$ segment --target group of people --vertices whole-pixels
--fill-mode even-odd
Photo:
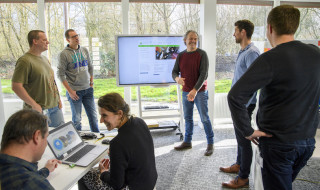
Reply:
[[[221,172],[238,173],[237,177],[228,182],[221,183],[223,187],[232,188],[248,187],[252,153],[251,142],[258,145],[262,159],[261,169],[264,189],[292,189],[292,183],[313,153],[315,146],[315,134],[319,122],[318,113],[318,103],[320,95],[320,51],[318,47],[294,40],[294,35],[299,25],[300,13],[298,9],[288,5],[282,5],[272,9],[267,18],[267,37],[273,49],[260,55],[257,47],[250,41],[255,27],[250,20],[240,20],[236,22],[234,36],[241,49],[237,57],[232,87],[228,95],[228,101],[234,125],[236,139],[238,144],[236,162],[228,167],[220,167]],[[0,164],[0,180],[2,189],[54,189],[46,178],[58,165],[59,161],[55,159],[49,160],[44,168],[38,170],[37,163],[41,158],[47,144],[48,126],[56,127],[64,122],[61,110],[61,102],[54,77],[53,71],[47,58],[40,54],[48,48],[49,43],[43,31],[35,30],[28,34],[30,50],[18,60],[12,80],[12,89],[25,102],[24,109],[12,115],[5,125],[1,143]],[[154,189],[158,177],[156,168],[153,141],[148,127],[142,119],[131,116],[129,106],[118,93],[110,93],[98,99],[98,110],[101,117],[100,122],[105,124],[108,130],[118,128],[118,134],[110,143],[109,158],[100,161],[98,170],[93,169],[78,182],[79,189]],[[192,148],[193,123],[193,112],[195,103],[207,137],[207,147],[203,155],[210,156],[214,151],[214,134],[208,112],[208,99],[207,82],[209,62],[206,52],[198,47],[198,33],[191,30],[186,32],[184,39],[187,49],[178,55],[172,73],[173,78],[182,88],[182,93],[185,127],[184,141],[174,149],[180,151]],[[75,30],[70,29],[64,34],[69,44],[59,55],[58,76],[66,89],[72,112],[72,119],[77,129],[81,130],[81,108],[83,104],[88,115],[91,131],[99,132],[93,96],[93,73],[91,60],[87,49],[80,46],[79,36]],[[257,101],[256,96],[260,89],[259,108],[257,115],[257,131],[251,125],[251,117]]]
[[[237,155],[236,162],[227,167],[220,167],[221,172],[232,173],[238,173],[237,177],[227,182],[222,183],[223,187],[236,189],[249,186],[249,177],[252,160],[252,151],[251,142],[258,145],[262,159],[261,166],[263,185],[265,190],[282,189],[292,189],[292,184],[299,172],[306,164],[315,149],[315,136],[319,121],[318,112],[318,104],[320,97],[320,51],[318,47],[295,40],[294,35],[299,26],[300,18],[299,10],[289,5],[282,5],[271,9],[267,19],[267,37],[273,49],[260,55],[258,48],[250,41],[254,30],[254,24],[248,20],[240,20],[236,22],[234,35],[236,43],[240,44],[241,49],[236,60],[234,76],[231,89],[228,95],[228,102],[234,126],[237,143]],[[207,148],[204,155],[209,156],[213,153],[214,135],[208,113],[208,102],[207,81],[209,63],[206,52],[197,47],[198,34],[194,31],[188,31],[184,37],[187,49],[179,54],[172,72],[173,79],[182,86],[182,95],[185,124],[185,134],[184,141],[174,150],[184,150],[192,148],[193,122],[193,108],[195,102],[207,137]],[[251,117],[257,101],[256,94],[260,89],[259,106],[256,119],[258,131],[251,126]]]
[[[64,123],[61,100],[54,77],[54,73],[47,58],[40,54],[48,49],[49,42],[44,32],[40,30],[31,30],[28,35],[30,50],[18,59],[12,79],[12,89],[24,102],[24,109],[13,114],[5,124],[1,143],[0,164],[0,189],[54,189],[46,178],[58,165],[61,161],[54,159],[49,160],[43,169],[38,170],[37,163],[41,158],[47,145],[48,127],[57,127]],[[99,165],[99,172],[92,170],[79,181],[79,189],[120,189],[124,188],[137,189],[154,189],[157,178],[153,141],[149,130],[146,124],[142,119],[130,116],[130,108],[118,93],[110,93],[99,98],[98,109],[101,116],[100,122],[105,124],[108,130],[118,128],[118,134],[110,143],[108,160],[102,159]],[[70,104],[72,115],[72,120],[77,130],[81,130],[81,113],[83,104],[88,117],[91,131],[99,133],[97,114],[93,93],[93,68],[88,50],[80,45],[79,36],[74,29],[70,29],[65,32],[66,39],[69,43],[65,49],[59,54],[58,76],[67,91],[66,95]],[[97,176],[94,181],[90,178],[91,174]]]
[[[108,130],[118,128],[118,134],[110,141],[109,152],[109,159],[104,159],[99,162],[99,170],[93,169],[89,172],[79,181],[78,185],[79,189],[148,189],[152,190],[155,187],[158,175],[156,169],[154,147],[152,137],[146,123],[141,119],[130,115],[130,109],[128,105],[118,93],[109,93],[99,98],[98,103],[99,114],[101,115],[100,122],[105,124]],[[51,171],[52,173],[61,161],[54,159],[48,160],[44,168],[38,170],[38,166],[37,162],[41,159],[47,145],[48,129],[48,117],[35,110],[29,109],[24,109],[13,114],[8,120],[5,125],[1,143],[0,164],[0,179],[1,189],[24,189],[28,190],[39,189],[54,189],[46,178]]]
[[[61,110],[62,105],[59,93],[54,76],[54,72],[48,59],[41,54],[48,49],[49,42],[44,31],[39,30],[33,30],[28,33],[28,41],[30,48],[28,52],[18,59],[12,79],[12,89],[24,102],[24,109],[33,109],[45,114],[50,120],[49,127],[57,127],[64,123],[64,118]],[[82,104],[83,104],[89,120],[91,131],[95,132],[99,132],[97,114],[94,101],[93,90],[93,68],[89,53],[87,49],[80,46],[79,36],[74,29],[70,29],[65,32],[65,37],[69,44],[65,48],[59,55],[59,61],[57,75],[66,89],[66,95],[70,104],[72,115],[72,120],[75,125],[77,130],[81,130],[81,120]]]

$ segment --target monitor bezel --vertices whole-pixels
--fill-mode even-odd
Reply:
[[[145,35],[127,34],[122,34],[120,35],[115,35],[115,57],[116,75],[116,84],[118,87],[122,87],[141,86],[153,86],[157,87],[174,85],[178,84],[174,81],[175,82],[157,83],[143,83],[125,84],[120,84],[119,67],[119,46],[118,41],[119,37],[182,37],[183,39],[184,35],[180,34],[170,34],[166,35],[150,34]],[[201,37],[199,34],[198,39],[198,48],[201,48]]]

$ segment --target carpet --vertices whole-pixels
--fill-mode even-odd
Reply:
[[[219,171],[219,167],[224,166],[228,166],[234,163],[236,159],[236,142],[233,128],[229,128],[214,130],[215,136],[215,149],[213,155],[208,157],[203,155],[205,151],[207,144],[204,130],[201,129],[195,125],[193,139],[193,148],[185,151],[175,151],[173,147],[181,143],[178,136],[175,135],[175,131],[167,130],[151,131],[154,140],[156,159],[156,163],[158,174],[158,178],[156,186],[157,190],[206,190],[225,189],[221,187],[221,183],[236,177],[236,174],[226,174]],[[254,189],[252,184],[249,189]]]
[[[306,166],[300,171],[296,179],[293,183],[293,189],[300,190],[304,189],[307,190],[320,190],[320,158],[317,158],[313,157],[308,161]]]
[[[222,127],[214,129],[214,133],[215,149],[213,155],[207,157],[203,155],[207,146],[205,132],[196,125],[194,129],[193,141],[193,148],[185,151],[175,151],[173,147],[181,143],[179,136],[174,134],[177,132],[171,129],[159,130],[152,130],[151,133],[153,137],[155,147],[156,163],[158,174],[158,178],[156,188],[158,190],[209,190],[226,189],[221,187],[221,183],[236,177],[236,174],[227,174],[219,171],[219,167],[224,166],[229,166],[235,162],[237,153],[236,142],[233,128],[231,124],[227,125],[226,124]],[[301,171],[298,176],[298,178],[312,181],[320,181],[320,162],[319,158],[311,158],[308,163]],[[295,180],[293,184],[293,190],[313,190],[320,189],[320,185],[300,180]],[[250,187],[245,189],[250,189],[254,190],[253,181],[252,177],[250,177]]]

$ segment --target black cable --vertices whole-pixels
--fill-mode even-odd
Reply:
[[[320,182],[318,181],[313,181],[305,179],[300,178],[296,178],[296,180],[304,181],[316,184],[320,184]]]

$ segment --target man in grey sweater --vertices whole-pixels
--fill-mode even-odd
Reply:
[[[89,120],[90,128],[92,132],[99,132],[97,116],[97,112],[95,108],[94,98],[93,93],[93,69],[92,62],[88,50],[84,47],[80,47],[80,43],[79,34],[78,35],[74,29],[68,29],[65,33],[66,40],[70,43],[65,48],[59,55],[58,73],[58,77],[61,81],[66,89],[67,90],[66,95],[70,104],[71,109],[72,113],[72,120],[74,123],[77,130],[82,130],[81,121],[82,104],[83,104],[87,115]]]

